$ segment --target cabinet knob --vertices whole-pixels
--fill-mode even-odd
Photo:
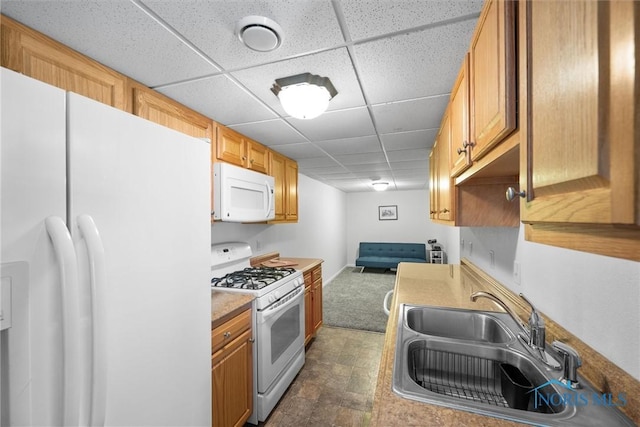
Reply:
[[[223,336],[224,336],[225,339],[228,339],[231,335],[231,333],[229,332],[225,332]]]
[[[445,213],[447,213],[451,211],[446,208],[444,209],[440,212]]]
[[[524,190],[519,192],[513,187],[509,187],[506,191],[506,198],[508,201],[512,201],[518,196],[522,198],[526,197],[526,193]]]
[[[472,147],[476,144],[465,140],[464,142],[463,140],[463,148],[457,148],[457,152],[459,156],[461,154],[464,153],[462,152],[467,153],[467,148]]]

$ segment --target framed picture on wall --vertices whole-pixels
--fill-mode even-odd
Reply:
[[[388,206],[379,206],[379,220],[397,220],[398,218],[397,209],[397,205],[390,205]]]

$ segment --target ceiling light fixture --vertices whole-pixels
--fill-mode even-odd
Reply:
[[[374,182],[371,184],[376,191],[382,191],[386,190],[389,184],[390,183],[386,182],[378,181],[379,182]]]
[[[260,16],[247,16],[238,21],[236,25],[235,32],[238,38],[248,47],[253,50],[261,52],[268,52],[274,50],[279,47],[282,43],[283,38],[282,33],[282,28],[274,21],[268,18]]]
[[[337,95],[337,91],[334,87],[329,78],[307,73],[297,75],[278,79],[277,78],[271,90],[279,99],[286,113],[298,119],[312,119],[319,116],[327,110],[330,100]]]

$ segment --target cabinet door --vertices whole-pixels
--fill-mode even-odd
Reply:
[[[283,221],[285,218],[285,197],[286,188],[285,177],[285,157],[275,152],[271,151],[270,154],[270,175],[274,177],[275,185],[275,217],[274,221]]]
[[[452,194],[454,189],[449,170],[450,125],[450,117],[447,111],[443,120],[439,135],[438,135],[435,149],[437,150],[437,198],[438,209],[436,215],[437,219],[443,221],[453,221],[454,217],[452,204],[453,200]]]
[[[314,335],[313,310],[312,286],[305,286],[305,293],[304,297],[305,301],[305,345],[312,339]]]
[[[298,166],[296,162],[289,159],[285,159],[286,192],[285,199],[286,214],[285,216],[287,221],[292,221],[294,222],[298,220]]]
[[[252,387],[253,383],[252,370],[252,357],[251,330],[247,330],[231,344],[212,356],[212,425],[216,427],[242,426],[252,413],[253,405],[253,396]]]
[[[520,187],[526,189],[526,198],[521,207],[522,220],[526,222],[549,222],[615,224],[636,224],[635,209],[638,195],[632,191],[637,171],[634,165],[634,118],[637,96],[634,90],[635,76],[627,71],[634,69],[635,51],[633,20],[635,4],[622,2],[571,1],[567,2],[526,2],[527,61],[526,146],[522,168],[527,177]]]
[[[469,143],[469,88],[468,71],[469,63],[467,54],[451,92],[450,105],[451,136],[450,151],[450,172],[452,178],[458,175],[470,166],[471,162]]]
[[[100,102],[122,110],[126,110],[125,99],[126,77],[37,32],[30,29],[3,15],[1,26],[1,65],[5,67],[65,90],[77,93]]]
[[[241,134],[231,129],[221,125],[217,125],[217,134],[216,159],[242,167],[246,167],[246,146],[244,138]]]
[[[322,281],[321,279],[314,282],[313,289],[313,326],[314,334],[320,328],[323,322],[323,296]]]
[[[207,138],[212,143],[213,121],[210,119],[191,110],[155,91],[139,86],[134,85],[133,92],[133,113],[136,115],[164,126],[197,138]]]
[[[516,128],[516,96],[515,41],[515,2],[510,0],[489,0],[485,4],[477,25],[470,49],[470,75],[471,123],[473,147],[471,151],[471,160],[476,161]]]
[[[269,173],[269,152],[268,148],[254,141],[249,139],[245,139],[246,143],[247,162],[246,163],[247,168],[251,169],[255,171],[267,174]]]
[[[429,207],[430,205],[429,218],[432,219],[436,219],[436,216],[438,208],[437,203],[437,161],[436,144],[435,143],[429,155]]]

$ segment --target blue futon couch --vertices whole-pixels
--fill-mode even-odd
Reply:
[[[363,271],[366,267],[382,269],[388,269],[397,268],[398,263],[403,262],[408,262],[427,263],[427,256],[426,245],[421,243],[398,243],[376,242],[360,242],[358,257],[356,260],[356,266],[361,266]]]

